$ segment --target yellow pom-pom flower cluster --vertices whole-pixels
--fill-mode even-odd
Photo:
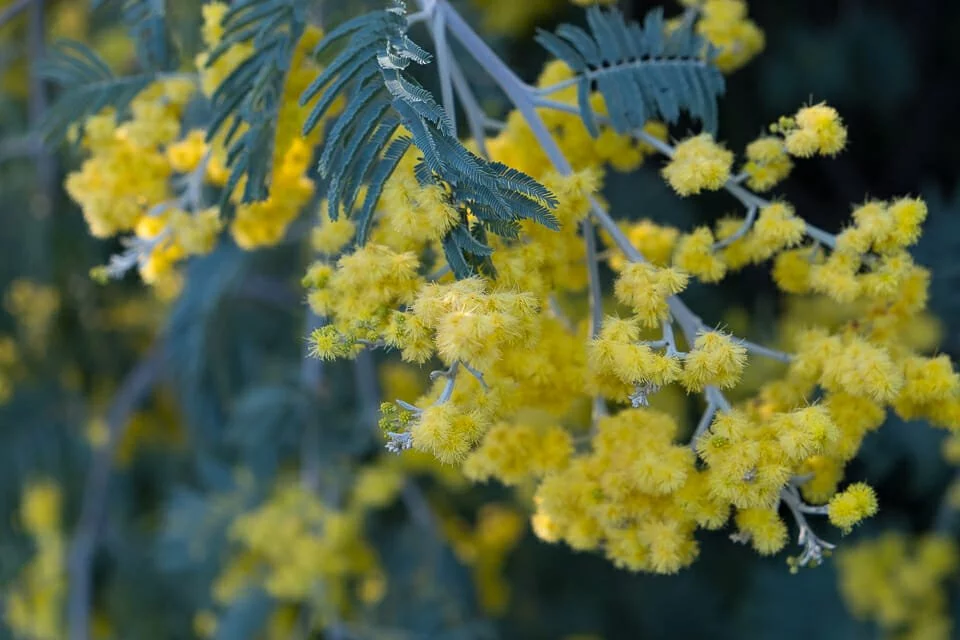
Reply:
[[[743,167],[743,172],[748,176],[746,184],[754,191],[764,192],[769,190],[778,184],[788,176],[793,167],[793,163],[781,138],[773,136],[766,136],[753,141],[746,148],[745,153],[747,160]]]
[[[16,636],[30,640],[58,640],[66,636],[63,609],[67,592],[66,561],[66,539],[61,527],[61,507],[62,497],[60,487],[48,479],[25,486],[21,498],[20,520],[24,530],[30,537],[35,546],[35,555],[21,571],[13,583],[5,592],[4,621]]]
[[[719,190],[729,178],[733,161],[733,153],[718,145],[710,134],[701,134],[683,141],[676,146],[673,157],[662,171],[664,177],[673,189],[682,196],[694,195],[706,190]]]
[[[219,46],[223,35],[222,22],[229,8],[225,3],[215,2],[203,5],[203,38],[206,50],[197,56],[199,83],[186,74],[158,80],[135,97],[130,106],[130,118],[122,122],[108,110],[85,119],[81,144],[90,154],[79,169],[67,176],[66,191],[80,206],[92,234],[104,238],[132,232],[127,251],[114,259],[109,266],[93,270],[96,278],[118,277],[131,267],[138,267],[142,278],[166,298],[177,293],[181,282],[175,266],[190,256],[211,252],[225,224],[218,207],[204,206],[205,187],[222,187],[227,183],[226,150],[221,136],[208,143],[205,130],[191,130],[181,136],[185,107],[199,90],[209,98],[223,80],[252,54],[253,46],[250,42],[237,43],[227,49],[211,66],[206,66],[210,52]],[[240,203],[243,180],[230,197],[236,207],[229,231],[240,248],[251,249],[277,244],[314,192],[314,184],[306,174],[323,127],[306,139],[300,136],[300,127],[309,106],[299,106],[298,97],[319,71],[307,56],[322,36],[319,30],[310,27],[298,42],[286,77],[276,129],[268,198],[258,202]]]
[[[699,227],[692,232],[684,235],[679,238],[673,258],[673,264],[680,269],[696,277],[703,282],[713,283],[722,280],[727,273],[728,265],[715,250],[714,235],[708,227]]]
[[[673,268],[661,269],[648,263],[631,263],[624,267],[617,280],[614,291],[618,300],[633,309],[639,322],[643,325],[651,327],[659,326],[669,316],[668,298],[681,292],[686,288],[688,278],[685,273]]]
[[[428,407],[421,412],[410,430],[412,446],[419,450],[429,452],[443,462],[450,463],[461,461],[482,436],[485,425],[475,416],[461,410],[454,403],[444,402]]]
[[[666,349],[661,349],[659,344],[640,341],[641,329],[636,319],[606,318],[598,335],[589,345],[588,362],[594,386],[606,396],[622,401],[630,400],[640,402],[648,391],[652,391],[676,381],[681,373],[681,362],[677,353],[669,351],[669,344]]]
[[[54,287],[26,279],[17,279],[10,284],[3,297],[4,307],[15,320],[22,346],[37,354],[44,353],[54,323],[61,306],[60,294]],[[15,344],[0,350],[0,371],[11,369],[17,358],[17,349]]]
[[[574,451],[573,440],[568,431],[556,425],[543,426],[531,424],[500,423],[489,430],[480,445],[470,455],[464,463],[463,470],[467,477],[476,481],[485,481],[493,477],[507,485],[515,485],[532,477],[542,477],[548,473],[561,470],[565,467]]]
[[[862,541],[844,548],[838,555],[837,561],[840,577],[840,591],[847,606],[856,617],[874,622],[887,637],[946,639],[953,637],[954,630],[950,615],[948,584],[960,564],[956,539],[933,534],[915,538],[892,532],[875,539]]]
[[[17,348],[17,344],[14,339],[8,336],[0,336],[0,405],[6,403],[12,396],[14,392],[14,383],[16,372],[16,367],[20,356]]]
[[[843,150],[847,141],[847,131],[836,109],[825,104],[821,103],[802,108],[791,118],[783,118],[773,127],[774,131],[783,134],[785,148],[790,154],[799,158],[809,158],[816,155],[835,156]]]
[[[683,372],[680,378],[683,385],[690,391],[701,391],[709,386],[724,388],[735,386],[741,377],[747,356],[746,349],[732,340],[729,336],[717,331],[704,331],[697,336],[692,349],[685,357]]]
[[[834,546],[814,533],[807,517],[822,516],[844,532],[879,509],[871,488],[860,482],[837,494],[847,463],[856,455],[865,436],[884,422],[887,407],[955,429],[960,423],[957,376],[947,358],[928,359],[910,327],[924,318],[928,277],[906,254],[927,211],[918,199],[868,204],[854,212],[853,225],[836,237],[808,224],[786,200],[763,200],[746,187],[771,188],[792,168],[789,135],[802,131],[815,134],[819,154],[839,151],[842,123],[823,105],[802,111],[777,133],[751,143],[742,175],[732,176],[733,155],[704,133],[670,148],[661,129],[651,125],[631,139],[606,129],[594,140],[572,114],[544,107],[540,111],[573,171],[559,176],[521,113],[511,113],[499,135],[485,141],[489,156],[541,179],[558,197],[559,232],[522,221],[519,242],[493,238],[495,277],[480,274],[453,282],[433,261],[443,237],[455,223],[473,224],[469,210],[453,207],[443,186],[421,186],[414,173],[416,158],[408,154],[388,181],[365,246],[351,246],[353,227],[325,220],[315,233],[313,246],[328,257],[312,265],[304,280],[312,309],[329,323],[312,334],[313,353],[325,358],[354,357],[362,348],[393,348],[409,363],[440,362],[431,388],[382,405],[382,423],[390,451],[429,455],[478,481],[494,480],[535,491],[534,531],[543,539],[602,551],[620,567],[668,574],[688,565],[696,557],[695,529],[722,527],[733,513],[734,538],[767,555],[780,551],[790,539],[790,522],[797,528],[801,551],[793,567],[819,564]],[[581,233],[602,201],[597,195],[605,166],[631,168],[658,150],[670,158],[662,176],[681,196],[724,188],[742,202],[746,213],[687,231],[643,219],[603,229],[619,315],[605,315],[601,298],[582,265],[589,257]],[[822,306],[788,312],[779,339],[793,354],[764,347],[704,324],[680,299],[691,278],[712,284],[741,269],[769,262],[779,289]],[[677,393],[701,394],[707,406],[698,424],[683,430],[671,416],[645,407]],[[559,102],[576,102],[570,68],[551,62],[537,84]],[[749,354],[771,360],[770,375],[743,379]],[[573,302],[584,288],[590,292],[589,323]],[[584,405],[593,406],[584,435],[573,436],[584,424]],[[844,311],[824,314],[824,300]]]
[[[863,483],[856,483],[834,496],[828,504],[828,517],[833,524],[847,532],[855,525],[867,517],[873,516],[877,512],[878,504],[874,489]]]
[[[71,173],[66,180],[66,191],[80,206],[92,234],[97,237],[109,237],[121,232],[131,232],[139,220],[151,209],[171,199],[169,180],[173,172],[162,146],[174,142],[180,130],[179,113],[185,105],[174,101],[168,96],[163,83],[157,83],[146,90],[131,103],[131,120],[119,124],[113,114],[106,113],[89,118],[84,129],[83,145],[91,154],[78,171]]]
[[[321,626],[340,617],[351,601],[372,602],[382,597],[385,588],[383,575],[374,552],[362,535],[364,518],[368,512],[391,504],[401,489],[404,476],[395,466],[376,463],[357,470],[357,480],[349,499],[342,508],[333,508],[319,500],[315,493],[295,479],[281,479],[268,499],[259,506],[238,516],[230,526],[228,537],[232,543],[232,552],[213,585],[214,602],[219,606],[229,606],[251,586],[260,585],[279,605],[295,607],[301,605],[311,605],[319,618],[312,623]],[[214,611],[203,612],[205,636],[216,631],[217,621]]]
[[[743,0],[681,0],[681,4],[698,9],[698,19],[696,23],[696,31],[718,49],[714,63],[724,72],[731,73],[742,67],[763,50],[765,43],[764,34],[756,24],[747,17],[747,2]]]
[[[692,534],[699,527],[718,528],[727,520],[727,511],[722,504],[711,499],[695,466],[693,452],[687,447],[673,444],[679,427],[669,415],[645,409],[625,411],[599,421],[590,452],[574,458],[564,470],[547,476],[536,491],[533,527],[538,536],[549,541],[563,540],[578,550],[601,549],[617,565],[635,571],[643,570],[659,573],[674,573],[694,561],[699,548]]]
[[[504,574],[507,557],[522,537],[524,525],[523,515],[507,505],[492,502],[480,508],[474,528],[457,517],[446,517],[442,523],[442,529],[454,552],[461,561],[472,569],[474,581],[482,609],[491,616],[504,613],[509,603],[511,587]]]
[[[629,570],[673,574],[698,555],[695,531],[724,527],[733,513],[734,538],[765,554],[777,553],[789,540],[788,515],[804,551],[795,565],[818,564],[833,546],[815,536],[806,516],[820,515],[844,532],[879,509],[872,489],[860,482],[836,492],[865,435],[883,422],[888,406],[904,417],[924,417],[953,431],[960,429],[960,380],[948,359],[927,357],[932,345],[912,338],[910,328],[923,323],[929,275],[906,252],[917,241],[927,208],[917,199],[865,203],[853,212],[853,224],[836,236],[808,224],[787,201],[757,197],[789,176],[794,159],[837,155],[848,141],[840,114],[825,103],[804,107],[746,146],[740,175],[733,175],[734,154],[708,132],[669,145],[667,126],[653,121],[625,136],[608,125],[602,94],[581,95],[574,70],[556,60],[547,64],[534,87],[510,86],[530,99],[500,123],[483,114],[494,136],[465,142],[473,151],[535,178],[556,194],[558,231],[525,219],[486,239],[494,253],[469,276],[455,280],[440,259],[453,228],[489,231],[443,181],[423,185],[419,151],[412,147],[390,175],[370,219],[360,223],[322,202],[309,241],[317,259],[302,278],[311,312],[324,320],[310,336],[310,354],[323,359],[353,358],[365,349],[395,349],[406,364],[438,363],[429,389],[390,382],[405,395],[380,407],[387,447],[449,479],[457,468],[471,480],[513,484],[535,495],[534,531],[543,539],[599,552]],[[132,232],[131,250],[106,268],[115,272],[134,266],[160,289],[176,291],[178,262],[211,251],[225,222],[218,209],[204,205],[204,190],[225,187],[227,176],[225,143],[200,131],[181,132],[184,106],[197,89],[207,96],[253,52],[249,41],[233,45],[210,66],[205,64],[223,37],[224,3],[205,4],[198,87],[180,77],[160,80],[134,99],[126,122],[108,111],[86,119],[82,142],[91,155],[66,185],[98,237]],[[376,575],[376,563],[360,535],[363,511],[390,504],[402,481],[395,467],[364,469],[346,507],[336,510],[286,481],[266,504],[238,519],[230,533],[239,550],[218,581],[216,600],[224,605],[260,573],[270,594],[285,604],[305,601],[321,579],[338,599],[347,582]],[[279,243],[317,189],[308,171],[321,133],[299,134],[307,108],[296,100],[318,71],[307,57],[321,33],[309,28],[296,48],[284,86],[266,199],[242,204],[243,183],[226,196],[236,208],[228,228],[238,246],[250,250]],[[810,326],[783,325],[773,339],[793,353],[765,347],[705,324],[680,298],[691,279],[713,284],[745,267],[769,262],[780,290],[844,309],[829,317],[783,305]],[[600,192],[607,170],[633,171],[658,152],[668,159],[659,174],[680,197],[726,189],[744,210],[689,230],[641,219],[624,223],[610,218]],[[742,66],[763,47],[763,35],[748,18],[744,0],[685,0],[686,17],[718,51],[717,64],[727,72]],[[697,424],[680,424],[675,416],[646,406],[685,394],[699,396],[704,410]],[[502,521],[481,579],[495,585],[503,555],[518,535]],[[605,258],[616,273],[610,310],[605,308],[596,263]],[[773,361],[772,375],[761,382],[744,381],[748,355]],[[593,137],[578,113],[582,98],[600,115],[599,135]],[[600,255],[595,247],[595,224],[611,250]],[[537,8],[516,5],[506,15],[537,13]]]

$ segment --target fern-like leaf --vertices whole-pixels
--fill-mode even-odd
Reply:
[[[167,71],[174,70],[177,65],[177,56],[166,21],[166,0],[122,0],[121,7],[123,20],[136,46],[138,59],[142,68]],[[91,8],[95,9],[110,2],[110,0],[93,0]]]
[[[412,141],[409,137],[400,137],[392,142],[385,152],[382,160],[373,171],[371,175],[367,194],[362,208],[357,217],[357,234],[358,242],[362,244],[366,242],[373,215],[373,210],[382,192],[386,182],[410,146]]]
[[[158,72],[151,71],[129,76],[116,76],[100,56],[84,44],[72,41],[62,41],[55,44],[40,64],[37,72],[42,77],[59,85],[62,91],[40,125],[40,131],[44,138],[52,141],[62,139],[71,125],[108,107],[121,111],[144,89],[158,77]]]
[[[564,24],[554,34],[544,31],[538,32],[537,41],[552,54],[569,65],[577,75],[578,100],[585,125],[593,136],[599,135],[597,119],[589,100],[592,91],[598,90],[604,97],[611,125],[620,133],[629,133],[643,127],[648,120],[655,119],[676,122],[684,111],[700,121],[706,130],[715,132],[717,124],[717,99],[725,90],[723,77],[711,61],[713,53],[705,41],[693,33],[690,25],[685,24],[667,34],[661,9],[652,10],[647,15],[642,26],[634,22],[628,23],[618,10],[605,10],[592,7],[586,12],[589,31]]]
[[[231,47],[242,42],[252,41],[254,45],[252,55],[232,71],[216,90],[211,100],[213,115],[207,137],[211,139],[226,129],[227,153],[230,176],[223,193],[228,198],[242,178],[247,177],[241,200],[247,202],[265,199],[267,193],[274,148],[275,128],[283,96],[283,87],[295,48],[306,27],[306,0],[241,0],[232,5],[223,20],[224,33],[221,41],[208,58],[207,64],[212,64]]]
[[[308,134],[328,115],[339,97],[345,96],[349,107],[331,127],[319,165],[320,175],[328,179],[327,203],[330,217],[338,216],[341,208],[349,214],[354,209],[361,184],[369,184],[364,200],[355,213],[358,242],[364,242],[385,184],[410,146],[416,146],[422,156],[415,171],[420,184],[437,183],[449,187],[450,204],[462,212],[471,211],[480,219],[479,235],[472,234],[465,214],[460,225],[449,232],[442,245],[455,275],[464,277],[489,258],[492,249],[481,239],[487,231],[517,237],[519,219],[531,219],[554,228],[558,225],[550,210],[558,204],[552,194],[533,178],[499,163],[492,163],[468,151],[454,135],[451,117],[426,89],[406,72],[411,65],[427,65],[432,57],[408,37],[404,3],[395,0],[392,8],[359,16],[333,29],[317,48],[318,57],[328,53],[334,43],[346,41],[300,98],[303,105],[313,103],[303,129]],[[402,125],[406,134],[390,143],[382,157],[379,151]]]

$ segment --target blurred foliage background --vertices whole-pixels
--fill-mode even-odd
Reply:
[[[118,25],[119,1],[91,10],[88,1],[4,1],[0,5],[0,286],[4,293],[0,335],[0,585],[11,585],[37,550],[18,519],[24,487],[48,478],[61,488],[66,571],[87,563],[95,637],[128,639],[191,638],[205,630],[202,612],[215,608],[211,589],[229,556],[225,530],[233,518],[265,500],[274,478],[295,468],[311,469],[311,483],[333,499],[348,490],[358,469],[382,455],[375,424],[381,386],[423,385],[427,371],[397,369],[383,353],[344,364],[303,363],[306,317],[298,282],[308,258],[299,227],[281,247],[248,254],[225,242],[211,255],[190,263],[183,292],[173,301],[160,301],[134,278],[99,287],[87,273],[121,248],[92,238],[61,187],[64,174],[79,161],[76,149],[41,149],[31,131],[49,101],[49,89],[29,76],[30,65],[53,39],[63,36],[89,41],[118,71],[134,64],[133,45]],[[540,543],[529,531],[522,499],[497,486],[467,487],[430,465],[405,462],[399,498],[368,515],[364,529],[387,579],[350,626],[331,621],[314,635],[269,635],[280,607],[262,593],[251,593],[219,613],[218,638],[293,637],[356,638],[873,638],[876,629],[851,617],[839,596],[834,562],[793,576],[780,556],[765,560],[719,533],[703,536],[701,560],[676,577],[637,576],[618,570],[602,558]],[[960,358],[960,89],[959,4],[945,0],[781,0],[750,3],[751,16],[767,34],[766,52],[731,78],[722,106],[721,136],[736,150],[797,105],[825,100],[842,112],[852,137],[847,150],[836,159],[804,162],[782,191],[813,224],[836,231],[856,201],[910,194],[926,197],[931,213],[916,259],[933,270],[932,307],[944,324],[941,351]],[[882,512],[851,536],[871,537],[881,530],[928,530],[952,473],[940,453],[941,432],[895,419],[869,438],[849,474],[877,486]],[[533,79],[547,56],[532,41],[534,27],[580,20],[580,9],[559,0],[531,2],[529,16],[514,17],[519,1],[462,2],[466,16],[488,27],[490,40],[526,78]],[[721,196],[680,202],[649,166],[630,176],[610,175],[607,195],[621,216],[651,217],[684,227],[715,218],[728,203]],[[694,294],[690,301],[711,322],[744,322],[761,334],[776,316],[772,285],[760,269]],[[199,48],[199,2],[171,0],[168,7],[186,60]],[[363,3],[326,1],[324,11],[330,21]],[[629,16],[640,17],[657,2],[620,2]],[[65,582],[50,596],[65,602]],[[960,617],[960,602],[954,589],[952,609]],[[495,110],[498,98],[492,89],[486,98]],[[15,637],[0,624],[0,638]]]

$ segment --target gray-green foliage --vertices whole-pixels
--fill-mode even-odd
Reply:
[[[620,11],[592,7],[586,12],[590,32],[572,25],[561,25],[554,34],[541,30],[536,40],[554,55],[568,64],[577,75],[579,103],[584,123],[594,137],[599,134],[596,115],[590,103],[590,93],[596,89],[603,95],[611,123],[618,132],[627,133],[640,129],[652,118],[675,123],[684,111],[701,122],[708,131],[715,131],[717,126],[717,99],[724,91],[724,78],[710,60],[711,51],[703,39],[694,34],[689,22],[667,33],[661,8],[650,11],[642,24],[626,21]]]
[[[226,529],[233,518],[263,501],[277,469],[300,462],[303,430],[319,421],[323,468],[336,476],[335,459],[361,460],[377,447],[373,433],[363,432],[349,368],[328,371],[324,399],[306,397],[298,383],[303,319],[297,312],[297,296],[283,309],[267,303],[245,287],[258,277],[291,284],[303,273],[302,261],[288,245],[274,252],[244,253],[226,243],[211,256],[193,262],[164,341],[168,379],[189,430],[184,450],[166,451],[140,445],[130,466],[114,468],[107,525],[95,562],[95,602],[122,638],[189,638],[192,614],[211,606],[211,587],[229,551]],[[691,570],[675,577],[636,576],[616,569],[602,558],[535,541],[529,533],[504,570],[514,591],[500,638],[532,638],[596,632],[607,638],[869,637],[842,608],[830,564],[799,576],[788,575],[780,559],[761,559],[744,547],[732,547],[723,532],[701,535],[702,558]],[[8,584],[34,550],[15,524],[20,490],[32,479],[53,475],[65,490],[65,528],[72,533],[90,451],[82,436],[87,422],[101,410],[88,399],[99,384],[119,381],[137,358],[142,339],[91,324],[91,308],[107,308],[142,286],[131,281],[89,293],[77,284],[77,277],[112,249],[87,237],[78,211],[62,205],[47,222],[31,215],[31,161],[0,165],[0,202],[6,226],[4,284],[25,274],[59,283],[64,305],[46,370],[32,365],[30,376],[17,381],[15,397],[0,410],[0,513],[0,582]],[[479,624],[468,571],[398,505],[378,512],[364,528],[389,576],[386,598],[345,634],[349,638],[487,638],[493,623]],[[939,499],[944,473],[935,441],[922,440],[911,424],[892,424],[870,437],[851,473],[878,483],[883,507],[877,519],[887,526],[913,516],[922,527]],[[81,44],[52,50],[50,77],[63,85],[50,122],[58,132],[104,106],[123,107],[164,68],[152,44],[134,76],[118,77]],[[956,355],[958,294],[955,244],[959,198],[929,198],[931,215],[917,260],[933,268],[932,303],[948,325],[945,349]],[[390,93],[374,135],[356,136],[359,119],[341,125],[339,155],[356,159],[333,193],[355,194],[357,185],[375,183],[412,138],[379,156],[402,119]],[[663,196],[634,175],[607,181],[607,199],[643,216],[656,215],[690,229],[691,201],[680,203],[648,172]],[[256,589],[222,613],[220,637],[256,638],[273,603]],[[786,55],[768,76],[790,80],[791,92],[810,85],[816,98],[827,97],[806,79],[826,77],[849,56],[839,54],[820,57]],[[479,504],[504,497],[495,487],[459,493],[445,507],[469,519]],[[149,29],[163,2],[123,0],[125,21],[131,29]],[[804,35],[805,52],[824,51],[823,34],[797,21],[770,34],[783,41],[784,32]],[[862,137],[849,149],[854,165],[899,147]],[[904,91],[854,90],[859,85],[847,83],[865,114],[879,112],[878,100]],[[905,73],[875,57],[869,59],[880,78],[903,78]],[[59,375],[76,368],[82,372],[82,389],[62,388]],[[770,290],[764,283],[740,291],[745,303],[765,298]],[[748,75],[739,81],[755,83],[760,100],[771,101],[772,86]],[[252,469],[256,475],[253,487],[237,487],[235,469]],[[491,219],[485,224],[505,236],[517,223]],[[736,110],[747,114],[758,96],[746,91]],[[886,126],[899,143],[921,132]],[[632,70],[600,65],[603,70],[619,82]],[[796,603],[812,601],[819,615],[806,617]],[[850,48],[860,41],[840,30],[835,39]],[[267,34],[267,7],[252,24]],[[840,211],[849,202],[824,201],[824,211]],[[417,173],[426,182],[435,175],[424,161]],[[603,30],[582,31],[601,47]],[[275,8],[291,3],[268,0],[256,5]],[[25,267],[28,259],[50,271],[37,272]],[[579,81],[604,92],[598,81],[584,77]],[[778,103],[792,108],[806,93]],[[442,137],[443,126],[430,124],[433,138]],[[885,187],[875,178],[867,187],[875,192]],[[807,13],[808,3],[783,2]],[[719,305],[696,305],[719,315]],[[517,55],[532,57],[530,47],[520,47]],[[356,0],[340,0],[354,10]]]
[[[83,43],[67,40],[56,43],[39,66],[37,74],[59,86],[61,91],[55,104],[45,115],[40,130],[48,140],[57,141],[64,136],[71,125],[107,107],[122,111],[136,95],[162,74],[175,68],[178,57],[167,25],[165,0],[116,0],[120,4],[122,18],[136,46],[140,69],[139,73],[118,77],[97,53]],[[111,0],[91,0],[91,11],[112,3]]]
[[[230,47],[243,42],[252,42],[254,52],[226,77],[212,96],[213,117],[207,133],[209,139],[224,131],[230,177],[224,190],[224,203],[243,176],[247,178],[243,191],[243,200],[247,202],[261,200],[267,197],[274,145],[275,130],[283,97],[283,87],[295,48],[306,27],[307,1],[303,0],[242,0],[233,4],[223,19],[223,38],[205,63],[212,66]]]
[[[303,105],[315,101],[303,129],[310,133],[343,95],[349,107],[331,127],[320,160],[320,174],[329,180],[328,207],[332,219],[338,216],[341,204],[346,212],[354,208],[362,184],[367,183],[365,199],[355,215],[359,242],[365,242],[375,208],[385,184],[411,145],[416,146],[421,155],[415,173],[420,184],[441,184],[450,188],[450,203],[461,212],[461,223],[445,236],[443,246],[449,264],[458,278],[472,274],[476,265],[492,253],[485,239],[488,232],[508,237],[517,237],[517,220],[530,219],[555,229],[557,223],[549,210],[556,206],[556,200],[544,186],[521,172],[472,154],[455,136],[450,117],[427,90],[406,71],[411,64],[428,65],[432,57],[408,37],[405,5],[397,1],[391,8],[358,16],[331,30],[315,52],[319,58],[338,41],[348,39],[346,44],[300,98]],[[467,211],[475,215],[479,223],[471,226],[467,221]],[[394,138],[401,125],[407,133]],[[393,138],[381,156],[380,148]]]
[[[91,5],[94,10],[114,2],[121,6],[123,22],[127,27],[137,49],[138,60],[144,69],[171,70],[177,66],[177,52],[167,25],[167,0],[92,0]]]
[[[64,136],[71,125],[107,107],[123,110],[144,89],[158,77],[158,73],[151,70],[127,76],[117,76],[97,53],[82,43],[71,41],[62,41],[53,46],[47,57],[40,65],[37,71],[42,77],[58,84],[62,90],[56,102],[46,114],[41,125],[42,132],[48,140],[59,140]]]

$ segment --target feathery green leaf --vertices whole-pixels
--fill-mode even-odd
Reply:
[[[611,125],[621,134],[641,129],[647,121],[655,118],[676,123],[683,110],[702,122],[706,131],[715,131],[717,124],[717,99],[725,90],[723,77],[711,61],[712,51],[704,40],[694,34],[688,23],[666,34],[661,8],[650,11],[642,25],[627,22],[619,11],[591,7],[587,12],[588,32],[578,27],[562,24],[554,34],[541,31],[536,40],[548,51],[569,65],[577,75],[578,100],[585,125],[593,137],[599,135],[596,116],[590,104],[590,93],[597,89],[604,97]]]

